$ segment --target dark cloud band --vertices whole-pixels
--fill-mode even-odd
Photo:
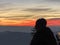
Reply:
[[[24,11],[35,12],[44,12],[48,11],[49,12],[54,11],[50,8],[28,8],[30,9],[21,10]]]
[[[2,18],[10,20],[22,20],[27,19],[33,16],[34,15],[27,15],[23,16],[25,15],[22,15],[18,16],[0,16],[0,18]]]

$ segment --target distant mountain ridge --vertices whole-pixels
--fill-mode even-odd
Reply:
[[[23,32],[30,33],[32,31],[34,27],[30,26],[0,26],[0,32],[7,32],[5,31],[10,32],[8,31],[15,32]],[[60,31],[60,26],[47,26],[49,27],[54,31]]]

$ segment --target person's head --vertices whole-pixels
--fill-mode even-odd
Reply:
[[[39,19],[36,21],[35,29],[38,29],[42,27],[42,28],[45,27],[46,27],[47,21],[43,18]]]

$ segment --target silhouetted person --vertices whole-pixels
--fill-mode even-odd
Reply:
[[[36,22],[35,29],[36,30],[35,34],[34,34],[32,39],[30,45],[57,45],[57,43],[53,33],[50,28],[46,26],[47,22],[45,19],[41,18],[40,20],[39,18]]]

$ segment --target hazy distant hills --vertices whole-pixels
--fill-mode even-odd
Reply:
[[[23,33],[19,32],[0,32],[0,45],[29,45],[32,37],[32,35],[28,33],[25,33],[21,32]]]
[[[35,27],[27,26],[0,26],[0,32],[4,32],[8,31],[15,32],[23,32],[30,33],[33,29]],[[49,26],[53,32],[60,31],[60,26]]]
[[[22,26],[18,27],[14,26],[0,26],[0,45],[29,45],[32,38],[31,32],[33,28],[34,27],[26,26]],[[60,26],[52,26],[50,27],[54,33],[55,34],[60,31]]]
[[[34,28],[33,27],[27,26],[0,26],[0,32],[8,31],[17,32],[28,32],[26,33],[32,32],[30,31]]]

